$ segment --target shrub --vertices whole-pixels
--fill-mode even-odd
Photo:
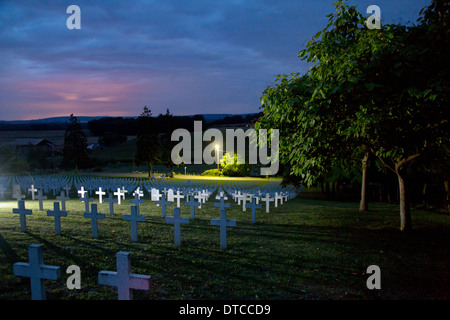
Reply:
[[[216,169],[212,169],[204,171],[201,175],[204,176],[222,176],[222,172],[220,170]]]
[[[243,177],[248,176],[250,172],[250,168],[248,165],[244,164],[227,164],[229,165],[225,165],[222,171],[222,172],[224,176],[233,177]]]

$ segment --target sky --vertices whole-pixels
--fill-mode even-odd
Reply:
[[[0,0],[0,120],[26,120],[62,116],[138,116],[147,105],[155,116],[169,109],[174,115],[215,114],[224,113],[235,114],[260,112],[260,99],[265,88],[274,84],[276,75],[294,72],[305,73],[309,66],[296,55],[317,32],[325,27],[328,19],[326,15],[335,11],[334,1],[316,0],[258,0],[157,0],[72,0],[68,1],[18,0]],[[381,7],[381,24],[395,23],[408,24],[415,23],[421,9],[431,3],[424,0],[383,0],[357,1],[347,1],[365,15],[369,4]],[[68,29],[66,23],[71,14],[65,11],[71,5],[79,6],[81,13],[81,29]]]

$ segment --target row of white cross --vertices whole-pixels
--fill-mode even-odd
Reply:
[[[119,252],[116,256],[117,271],[100,271],[98,274],[98,284],[117,287],[119,300],[128,300],[132,299],[132,289],[150,290],[151,284],[151,276],[135,274],[131,273],[130,253],[126,252]],[[18,262],[13,265],[13,273],[17,276],[29,277],[31,284],[32,300],[42,300],[46,297],[44,280],[56,280],[60,278],[61,274],[60,267],[45,265],[43,261],[42,249],[40,245],[31,245],[29,248],[29,263]],[[220,244],[222,249],[226,249],[226,227],[236,227],[236,221],[227,219],[225,208],[231,206],[224,202],[224,196],[222,195],[219,203],[214,203],[215,206],[220,208],[220,219],[211,219],[211,225],[220,226]],[[176,245],[180,245],[180,224],[189,224],[189,218],[184,218],[180,217],[180,208],[176,207],[174,210],[174,217],[165,216],[165,222],[174,224],[174,236]],[[145,221],[145,217],[138,214],[138,206],[131,206],[131,215],[123,215],[123,219],[132,222],[132,235],[133,241],[137,241],[137,222]],[[48,210],[47,215],[55,217],[55,229],[59,234],[61,231],[59,218],[63,216],[67,216],[67,212],[62,212],[59,208],[59,203],[55,202],[53,211]],[[96,204],[91,204],[91,212],[85,213],[84,217],[92,219],[92,229],[93,235],[98,233],[96,221],[101,214],[103,219],[105,214],[98,213],[96,209]],[[21,228],[26,228],[25,215],[31,214],[31,210],[25,209],[24,200],[19,200],[19,209],[13,209],[13,213],[18,213],[21,217]],[[164,194],[161,199],[164,201]]]
[[[185,205],[190,206],[192,220],[194,217],[194,207],[199,207],[208,200],[213,191],[206,189],[200,191],[196,188],[188,189],[192,192],[182,194],[179,189],[174,193],[172,189],[165,189],[161,190],[154,188],[149,190],[152,201],[161,206],[165,222],[174,224],[174,243],[180,246],[181,224],[188,224],[191,219],[180,216],[181,199],[186,198]],[[116,254],[117,264],[117,271],[100,271],[98,275],[98,285],[108,285],[117,287],[118,293],[118,298],[124,300],[132,298],[132,289],[138,289],[149,290],[151,286],[151,276],[131,274],[131,267],[129,252],[120,252]],[[40,245],[30,245],[29,250],[29,263],[14,263],[14,275],[30,277],[32,295],[32,299],[45,299],[45,292],[44,279],[57,280],[60,276],[60,267],[43,265],[42,250]],[[260,208],[259,201],[266,203],[266,212],[269,212],[269,203],[273,201],[276,207],[297,194],[293,192],[276,192],[273,198],[267,192],[263,198],[261,192],[254,193],[228,190],[228,195],[232,197],[234,201],[243,206],[243,210],[252,209],[252,223],[255,223],[255,209]],[[228,198],[226,192],[219,191],[215,199],[220,201],[213,204],[220,209],[220,219],[211,219],[210,224],[220,227],[220,247],[225,250],[227,246],[227,227],[236,227],[236,220],[227,220],[226,208],[230,207],[230,203],[224,203]],[[130,208],[131,214],[123,216],[123,220],[130,221],[132,241],[137,241],[137,222],[145,222],[145,216],[139,214],[139,206],[144,201],[140,199],[145,195],[139,186],[132,194],[134,198],[129,202],[134,203]],[[92,237],[98,237],[98,230],[97,219],[105,219],[105,214],[97,212],[97,205],[92,203],[89,211],[89,203],[94,200],[88,196],[88,191],[82,186],[77,192],[86,206],[84,217],[92,219]],[[70,199],[68,186],[56,199],[61,201],[62,206],[61,210],[58,202],[54,202],[54,209],[46,211],[48,216],[53,216],[55,220],[55,232],[60,235],[61,231],[60,218],[68,215],[65,206],[65,201]],[[106,199],[106,190],[100,187],[94,192],[99,198],[99,203],[110,202],[110,213],[113,214],[113,203],[121,204],[128,191],[123,187],[109,193]],[[16,188],[13,192],[13,196],[18,202],[18,209],[13,209],[13,213],[20,214],[21,231],[26,231],[26,215],[30,215],[32,211],[25,208],[24,196],[20,192],[20,188]],[[36,189],[33,184],[28,190],[31,194],[33,199],[39,200],[41,212],[43,209],[42,201],[46,199],[41,189]],[[166,216],[166,206],[177,201],[173,217]],[[6,191],[0,188],[0,192]]]
[[[117,271],[100,271],[98,274],[98,284],[116,287],[118,291],[118,300],[132,300],[132,289],[150,290],[152,282],[151,276],[131,273],[131,261],[129,252],[118,252],[116,255],[116,267]],[[29,246],[29,263],[19,262],[13,264],[13,275],[30,278],[31,288],[31,296],[32,300],[46,300],[45,280],[58,280],[61,276],[61,268],[58,266],[45,265],[43,261],[42,245],[33,244]]]

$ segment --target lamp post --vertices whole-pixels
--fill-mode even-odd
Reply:
[[[217,168],[218,172],[220,170],[219,155],[219,146],[217,143],[215,146],[217,158]]]

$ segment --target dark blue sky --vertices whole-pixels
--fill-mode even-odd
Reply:
[[[84,116],[104,115],[113,116],[138,116],[146,104],[156,115],[168,108],[176,115],[207,113],[244,113],[259,112],[261,94],[267,86],[273,84],[276,74],[307,71],[306,65],[296,56],[316,32],[324,28],[327,22],[326,15],[334,11],[333,0],[302,1],[186,0],[141,1],[129,0],[113,1],[85,0],[55,1],[29,0],[0,0],[0,120],[20,120],[69,115]],[[422,0],[405,1],[347,1],[364,14],[368,5],[375,4],[381,8],[382,23],[402,23],[415,22],[420,9],[431,2]],[[81,30],[67,30],[67,6],[77,4],[81,9]]]

